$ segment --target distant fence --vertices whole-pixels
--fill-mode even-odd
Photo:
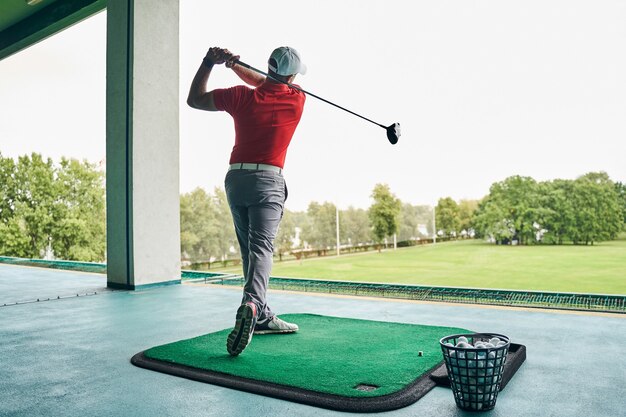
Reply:
[[[304,258],[329,256],[336,255],[336,247],[321,249],[317,248],[299,249],[292,250],[288,253],[298,260]],[[362,252],[373,251],[380,249],[389,249],[394,247],[393,243],[383,243],[379,244],[370,243],[368,244],[340,246],[340,254],[346,254]],[[397,247],[406,247],[419,245],[433,243],[433,239],[422,239],[418,240],[409,240],[397,242]]]
[[[542,308],[599,312],[626,313],[626,296],[617,295],[530,291],[471,288],[445,287],[355,282],[276,277],[271,277],[269,287],[275,289],[319,293],[378,297],[439,302],[494,305],[516,307]],[[204,281],[211,284],[243,286],[243,277],[234,275],[223,275],[214,274]]]
[[[216,267],[221,268],[235,267],[241,265],[241,258],[233,258],[235,259],[218,260],[210,262],[211,261],[204,261],[188,263],[186,267],[190,268],[191,270],[198,271],[206,271]]]
[[[101,273],[106,274],[106,263],[101,263],[59,260],[52,260],[36,259],[0,256],[0,263],[48,268],[86,272]],[[193,263],[188,266],[192,271],[206,271],[212,268],[218,267],[223,268],[241,266],[241,258],[228,259],[210,262],[206,261]],[[299,259],[304,256],[305,258],[321,256],[335,255],[337,250],[333,249],[318,249],[296,250],[290,252],[292,258]],[[352,253],[362,251],[368,251],[377,249],[377,245],[368,244],[359,246],[341,247],[341,254]],[[398,242],[396,246],[401,247],[415,246],[421,244],[432,243],[432,239],[423,239]],[[394,244],[383,244],[381,248],[392,248]],[[278,258],[277,253],[274,257]]]
[[[306,259],[316,257],[334,256],[337,254],[336,247],[330,247],[326,248],[318,248],[294,249],[280,253],[275,248],[274,257],[276,261]],[[193,262],[188,264],[188,268],[197,271],[205,271],[214,268],[224,268],[241,266],[241,258],[233,258],[233,259]],[[340,246],[340,255],[372,251],[380,249],[390,249],[394,247],[392,242],[377,244],[373,243],[354,245],[346,245]],[[415,239],[399,241],[396,244],[398,248],[417,246],[425,244],[433,244],[433,238],[425,238],[423,239]],[[457,240],[449,237],[439,237],[436,242]]]

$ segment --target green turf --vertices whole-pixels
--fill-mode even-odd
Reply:
[[[536,246],[502,246],[489,244],[478,241],[468,240],[427,245],[373,253],[317,258],[274,264],[272,276],[371,282],[398,283],[423,285],[572,292],[613,294],[626,294],[626,240],[606,242],[592,246],[575,246],[571,245],[555,246],[548,245]]]
[[[152,348],[144,352],[147,357],[247,378],[348,397],[375,397],[399,391],[444,359],[438,341],[449,334],[468,333],[466,329],[351,319],[305,314],[292,314],[280,316],[301,326],[300,330],[294,334],[256,335],[243,353],[237,357],[230,357],[226,351],[226,338],[231,329],[227,329],[217,332]],[[359,384],[375,385],[381,387],[370,392],[353,389]],[[418,351],[423,351],[423,356],[418,356]]]

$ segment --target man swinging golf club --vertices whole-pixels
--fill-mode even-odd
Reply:
[[[227,349],[230,355],[236,356],[242,352],[251,341],[253,334],[274,333],[290,333],[299,330],[297,325],[283,321],[273,313],[267,303],[266,294],[273,259],[273,243],[283,212],[287,189],[282,173],[288,147],[302,114],[305,101],[304,93],[285,84],[291,84],[298,73],[304,74],[306,70],[297,51],[288,47],[280,47],[273,51],[268,62],[268,77],[237,64],[239,58],[226,49],[214,47],[209,49],[192,82],[187,101],[188,105],[197,109],[211,111],[225,111],[233,117],[235,126],[235,142],[230,159],[230,166],[225,179],[225,188],[241,252],[245,282],[242,304],[237,310],[235,326],[227,339]],[[254,89],[243,85],[230,88],[209,90],[207,84],[212,68],[223,63]]]

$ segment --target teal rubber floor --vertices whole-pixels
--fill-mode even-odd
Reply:
[[[110,291],[86,296],[0,307],[0,416],[22,417],[45,416],[81,417],[85,416],[284,417],[321,417],[358,415],[327,410],[189,380],[134,367],[129,360],[134,354],[148,348],[232,327],[241,296],[240,289],[177,285],[136,292]],[[301,312],[349,318],[455,327],[503,334],[527,346],[527,360],[499,396],[495,409],[480,416],[517,417],[555,417],[624,416],[626,389],[626,316],[609,315],[569,314],[539,310],[525,310],[326,296],[271,291],[269,297],[273,310],[280,314]],[[106,277],[60,271],[0,265],[0,288],[11,288],[11,295],[0,294],[7,303],[41,295],[70,294],[81,288],[103,288]],[[457,409],[450,388],[436,387],[419,401],[405,408],[380,414],[386,417],[445,416],[477,416]]]

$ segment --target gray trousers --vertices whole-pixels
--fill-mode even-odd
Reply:
[[[243,302],[252,301],[257,305],[258,319],[272,318],[273,314],[266,301],[266,295],[273,259],[273,247],[278,227],[283,215],[284,204],[287,197],[287,188],[282,174],[269,171],[245,170],[231,170],[226,174],[225,185],[226,194],[233,218],[237,238],[239,243],[243,266],[243,273],[245,280]]]

